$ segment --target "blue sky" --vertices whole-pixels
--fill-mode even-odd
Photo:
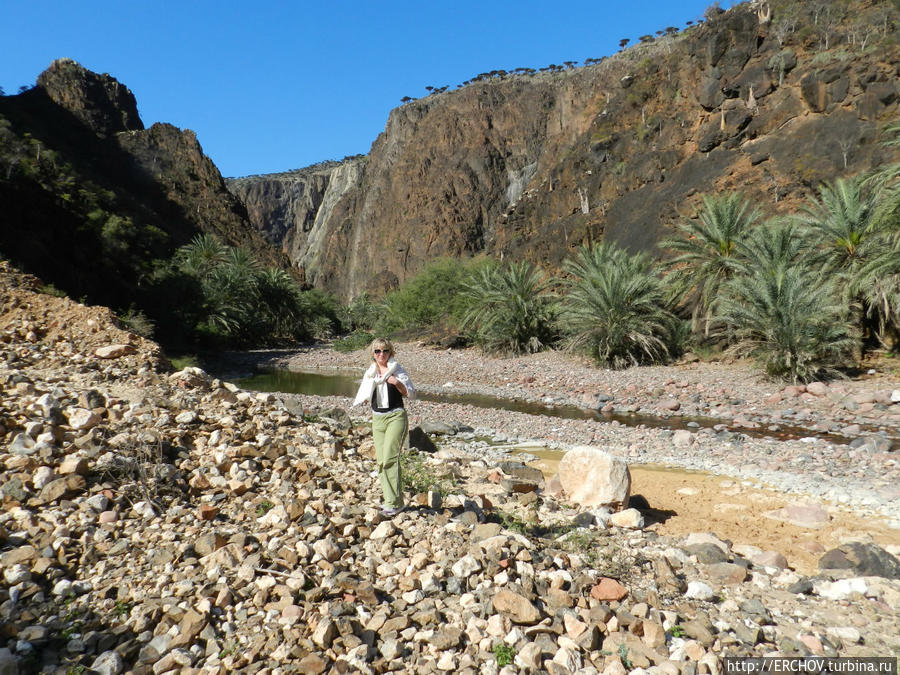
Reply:
[[[196,0],[141,2],[130,0],[6,0],[0,23],[0,85],[9,95],[34,82],[54,58],[71,57],[92,71],[108,73],[134,91],[143,123],[166,122],[195,131],[202,146],[226,177],[295,169],[325,160],[366,152],[385,125],[389,113],[404,96],[424,97],[427,86],[455,86],[479,73],[496,69],[533,68],[613,54],[622,38],[636,39],[673,25],[679,29],[701,17],[710,0],[538,1],[361,2]]]

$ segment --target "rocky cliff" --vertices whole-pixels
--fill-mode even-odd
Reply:
[[[593,65],[561,71],[485,78],[450,92],[435,94],[394,109],[367,157],[286,174],[241,179],[228,185],[248,207],[251,222],[300,267],[310,283],[332,290],[347,299],[366,291],[381,293],[413,275],[434,257],[479,254],[534,261],[552,269],[580,243],[606,237],[637,250],[656,251],[656,243],[680,218],[691,215],[703,192],[740,189],[773,213],[790,210],[822,181],[867,170],[894,157],[879,144],[881,128],[897,117],[898,12],[890,3],[861,1],[850,3],[746,3],[681,32],[646,41]]]
[[[168,259],[178,247],[204,231],[214,233],[231,245],[246,247],[270,265],[290,266],[287,258],[271,247],[249,224],[244,206],[229,192],[217,168],[204,153],[193,132],[158,123],[145,130],[132,91],[107,74],[92,73],[71,59],[58,59],[39,77],[35,87],[16,96],[0,96],[0,201],[3,205],[0,232],[0,254],[73,296],[119,309],[140,303],[141,288],[156,261]]]

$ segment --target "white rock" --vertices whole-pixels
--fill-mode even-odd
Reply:
[[[70,408],[66,410],[69,426],[76,430],[86,430],[97,426],[101,420],[100,416],[90,410],[83,408]]]
[[[193,411],[184,411],[175,416],[175,422],[179,424],[192,424],[198,420],[198,415]]]
[[[108,510],[110,502],[109,498],[102,494],[96,494],[87,499],[87,504],[96,512],[102,512]]]
[[[853,577],[855,578],[843,579],[832,582],[824,581],[814,584],[813,590],[815,594],[828,599],[835,600],[839,600],[848,599],[852,594],[857,593],[865,595],[868,590],[868,586],[865,579],[860,577]]]
[[[438,660],[436,666],[438,670],[449,672],[456,672],[456,655],[452,652],[444,651]]]
[[[34,454],[37,450],[35,440],[23,432],[19,432],[14,437],[7,450],[10,454],[21,455],[29,455]]]
[[[630,495],[631,477],[625,461],[599,448],[588,446],[577,446],[564,454],[559,464],[558,473],[563,489],[570,499],[583,506],[609,505],[614,506],[626,505]]]
[[[421,589],[424,593],[432,593],[439,592],[441,588],[440,583],[435,574],[428,572],[423,572],[419,578]]]
[[[582,664],[580,652],[565,648],[560,648],[553,657],[552,661],[566,668],[571,672],[575,672],[581,668]]]
[[[419,589],[414,590],[405,592],[400,596],[407,604],[411,605],[415,605],[420,602],[425,598],[425,594]]]
[[[688,583],[688,587],[684,597],[705,601],[711,601],[715,596],[713,589],[707,584],[701,581],[693,580]]]
[[[610,523],[618,527],[634,529],[641,529],[644,525],[644,519],[641,513],[636,509],[630,508],[617,513],[612,514],[609,519]]]
[[[35,489],[36,490],[40,490],[46,485],[56,478],[56,474],[51,467],[43,466],[37,468],[32,477],[32,483]]]
[[[383,521],[374,529],[370,535],[370,539],[375,540],[381,540],[392,536],[396,533],[396,529],[391,521]]]
[[[532,671],[536,671],[540,669],[542,664],[541,660],[542,652],[540,645],[534,642],[528,642],[517,653],[515,657],[515,664],[524,669]]]
[[[462,578],[466,578],[482,569],[480,562],[475,557],[470,554],[468,554],[453,564],[451,569],[454,576]]]
[[[15,564],[3,570],[3,577],[7,584],[11,586],[19,584],[31,580],[31,571],[25,564]]]
[[[152,518],[156,516],[155,510],[149,502],[143,501],[133,503],[132,510],[137,516],[144,518]]]
[[[61,579],[55,584],[54,584],[52,592],[55,597],[64,597],[75,594],[72,582],[66,579]]]
[[[862,638],[860,631],[856,628],[851,626],[840,626],[836,627],[830,627],[826,628],[827,634],[836,637],[845,643],[856,644],[860,643]]]

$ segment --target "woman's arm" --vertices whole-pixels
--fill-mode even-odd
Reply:
[[[408,396],[408,390],[404,383],[395,376],[390,376],[386,381],[394,386],[398,391],[404,397]]]
[[[416,396],[416,390],[409,376],[402,367],[398,367],[396,373],[391,377],[387,381],[395,386],[402,396],[407,397],[411,400],[415,400]]]

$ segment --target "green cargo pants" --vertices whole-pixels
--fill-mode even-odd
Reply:
[[[400,466],[400,454],[405,445],[408,434],[408,419],[406,410],[402,408],[389,413],[373,415],[373,437],[376,454],[376,463],[383,494],[383,507],[388,508],[400,508],[404,506]]]

